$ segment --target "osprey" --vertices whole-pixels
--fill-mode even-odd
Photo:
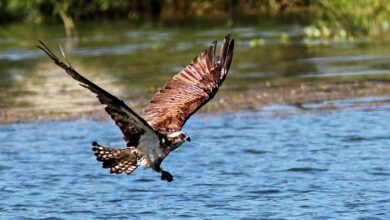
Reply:
[[[110,173],[130,175],[138,166],[152,169],[161,174],[161,179],[169,182],[173,181],[173,176],[168,172],[162,169],[160,165],[167,156],[185,142],[190,141],[190,137],[181,130],[188,118],[214,97],[227,75],[233,58],[234,40],[226,35],[220,50],[220,54],[216,55],[217,41],[212,42],[208,49],[204,49],[197,57],[170,81],[160,91],[155,94],[146,108],[142,117],[135,112],[122,101],[78,73],[67,60],[62,48],[60,48],[66,63],[62,62],[42,41],[37,47],[45,52],[53,61],[82,86],[96,94],[101,104],[106,105],[105,109],[122,132],[126,143],[126,147],[120,148],[108,148],[92,141],[92,149],[98,161],[102,162],[102,167],[110,169]]]

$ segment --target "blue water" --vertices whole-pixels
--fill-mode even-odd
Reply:
[[[82,121],[0,125],[0,219],[152,219],[268,219],[390,219],[390,104],[368,109],[364,107],[344,111],[316,113],[311,111],[275,116],[274,112],[282,107],[266,108],[257,112],[245,112],[214,115],[200,114],[194,116],[185,127],[193,141],[185,144],[165,160],[162,166],[174,175],[175,180],[171,183],[161,181],[159,175],[150,170],[139,169],[130,176],[108,174],[95,159],[90,148],[90,142],[95,140],[104,145],[118,146],[123,144],[120,132],[112,122]],[[285,107],[286,111],[296,111],[291,107]]]

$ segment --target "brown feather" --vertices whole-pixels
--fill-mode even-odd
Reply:
[[[176,75],[165,85],[163,89],[155,94],[148,106],[144,109],[145,119],[156,130],[165,134],[176,131],[179,131],[191,115],[213,98],[227,75],[233,57],[234,43],[234,39],[230,39],[229,34],[224,39],[219,56],[215,54],[217,42],[213,42],[207,50],[202,50],[201,54],[193,59],[190,65],[189,65]]]
[[[80,85],[88,89],[92,92],[96,94],[100,102],[106,106],[105,110],[111,117],[115,122],[122,132],[124,136],[124,140],[127,142],[127,146],[137,146],[141,135],[142,135],[146,132],[145,129],[150,129],[154,131],[152,127],[142,118],[126,105],[123,101],[112,95],[103,89],[92,82],[85,78],[80,74],[68,63],[68,65],[61,61],[43,42],[39,41],[41,45],[37,46],[40,49],[46,53],[54,62],[57,65],[63,69],[74,79],[81,83]]]

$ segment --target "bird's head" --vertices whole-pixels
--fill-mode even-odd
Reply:
[[[179,131],[175,132],[174,132],[168,135],[167,136],[168,141],[172,144],[170,145],[179,145],[187,141],[190,142],[191,140],[189,136],[186,133]]]

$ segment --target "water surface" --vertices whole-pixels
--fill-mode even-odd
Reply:
[[[147,26],[137,26],[130,23],[118,22],[81,24],[77,26],[77,38],[65,39],[62,25],[40,26],[15,24],[0,28],[0,111],[23,110],[27,112],[34,110],[40,111],[38,115],[44,115],[51,111],[58,115],[76,111],[91,112],[95,110],[90,108],[91,103],[96,103],[94,97],[74,82],[44,54],[35,47],[39,39],[45,42],[59,55],[58,44],[62,44],[75,68],[80,72],[104,88],[126,100],[143,99],[145,102],[175,74],[182,69],[197,55],[214,40],[221,41],[226,33],[231,33],[236,40],[234,60],[230,73],[222,89],[221,94],[228,94],[251,89],[261,89],[271,84],[290,85],[298,81],[315,81],[326,82],[330,79],[338,81],[370,80],[389,81],[390,38],[383,38],[366,41],[357,40],[353,42],[320,40],[308,40],[303,38],[303,24],[289,20],[277,21],[267,18],[251,24],[228,27],[223,23],[216,24],[212,23],[206,27],[202,22],[151,27]],[[252,46],[251,42],[261,38],[262,45]]]
[[[390,219],[390,176],[389,93],[380,97],[359,97],[352,99],[288,105],[270,105],[250,112],[226,113],[222,108],[219,114],[198,114],[190,119],[184,130],[189,133],[193,141],[185,144],[164,161],[163,167],[174,175],[175,181],[171,183],[162,182],[156,172],[139,169],[130,176],[111,175],[96,162],[89,143],[95,141],[108,146],[120,146],[124,144],[119,131],[111,121],[80,120],[71,122],[24,123],[0,125],[0,219],[113,219],[135,218],[148,219],[275,219]],[[37,40],[42,40],[57,52],[58,42],[64,46],[74,67],[86,76],[119,97],[130,101],[147,100],[160,87],[213,40],[221,40],[228,31],[237,39],[235,56],[231,71],[218,96],[225,97],[242,91],[263,89],[278,83],[281,87],[304,81],[337,83],[341,81],[367,81],[386,84],[389,80],[390,40],[385,38],[371,41],[337,42],[322,40],[306,40],[302,38],[302,24],[291,21],[262,20],[257,23],[229,28],[222,24],[144,27],[120,22],[79,25],[77,29],[78,38],[66,39],[62,26],[12,25],[0,28],[0,113],[20,111],[23,115],[37,110],[36,119],[52,113],[62,115],[77,112],[96,112],[97,99],[79,86],[35,48]],[[329,107],[336,106],[337,111],[317,111]],[[252,46],[253,39],[261,39],[261,45]]]
[[[285,111],[293,113],[296,109],[286,106],[277,106],[260,111],[213,115],[201,114],[191,118],[184,130],[190,134],[193,141],[185,144],[164,161],[163,167],[174,175],[175,180],[171,183],[161,182],[159,175],[149,170],[138,169],[130,176],[108,174],[95,159],[89,143],[95,140],[107,146],[123,146],[120,133],[112,122],[83,121],[4,125],[0,126],[0,219],[70,218],[91,219],[117,219],[130,218],[153,219],[180,219],[184,218],[203,219],[343,219],[388,219],[390,207],[390,150],[389,119],[390,105],[384,105],[375,109],[363,107],[350,111],[316,114],[302,113],[281,117],[275,117],[275,111]]]

